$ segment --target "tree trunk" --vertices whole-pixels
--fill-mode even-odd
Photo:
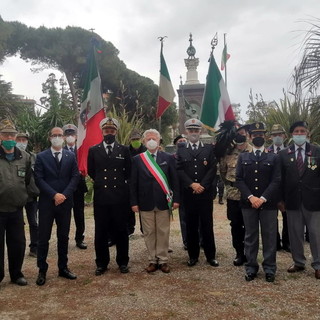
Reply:
[[[77,116],[78,114],[78,103],[77,105],[78,99],[76,89],[75,89],[73,81],[74,79],[73,75],[69,72],[65,72],[66,78],[69,85],[70,91],[72,98],[72,107],[76,114]]]

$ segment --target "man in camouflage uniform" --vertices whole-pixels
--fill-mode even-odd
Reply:
[[[236,249],[236,256],[233,262],[234,266],[242,266],[246,260],[244,252],[244,239],[245,231],[242,213],[240,205],[240,192],[234,185],[236,178],[236,167],[239,155],[243,152],[252,152],[252,147],[247,141],[247,126],[240,126],[237,130],[237,134],[234,140],[234,148],[225,155],[220,161],[220,175],[225,183],[227,203],[227,217],[230,221],[231,230],[233,247]]]

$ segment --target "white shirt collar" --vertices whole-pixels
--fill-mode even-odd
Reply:
[[[108,148],[106,147],[110,145],[112,148],[113,150],[114,146],[114,141],[112,144],[107,144],[104,140],[103,143],[105,149]]]
[[[253,146],[253,153],[256,154],[256,151],[259,150],[261,151],[261,153],[265,151],[265,147],[263,145],[261,148],[257,148]]]
[[[299,146],[295,144],[294,143],[295,148],[295,152],[299,151],[298,150],[298,148],[302,148],[302,151],[305,151],[306,147],[306,143],[302,144],[304,145]]]

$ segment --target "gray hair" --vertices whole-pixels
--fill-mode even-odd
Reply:
[[[145,139],[148,134],[152,133],[156,135],[159,139],[160,141],[161,137],[161,136],[159,132],[155,129],[150,129],[146,130],[143,134],[143,137],[141,138]]]

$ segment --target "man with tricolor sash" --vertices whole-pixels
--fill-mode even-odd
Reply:
[[[149,265],[146,269],[147,272],[153,272],[159,269],[165,273],[169,273],[170,269],[168,263],[169,236],[170,228],[170,210],[175,209],[179,207],[179,186],[177,173],[175,167],[175,160],[173,156],[165,152],[159,151],[160,135],[158,131],[154,129],[149,129],[144,132],[143,137],[143,141],[147,149],[147,151],[138,155],[133,158],[132,169],[132,173],[130,183],[130,193],[132,210],[135,212],[140,212],[144,237],[149,256]]]

